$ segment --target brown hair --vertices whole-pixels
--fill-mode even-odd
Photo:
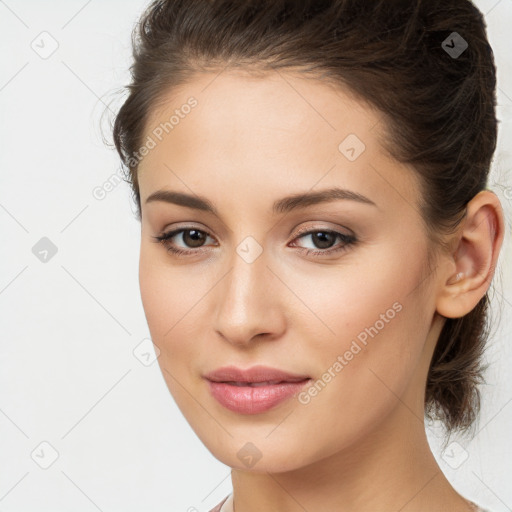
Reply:
[[[296,69],[341,86],[384,114],[386,137],[382,147],[396,160],[411,165],[419,177],[422,190],[421,214],[432,246],[447,251],[442,235],[453,233],[464,217],[467,203],[486,186],[497,137],[495,106],[496,73],[493,52],[488,42],[483,14],[468,0],[243,0],[158,0],[149,5],[132,35],[133,57],[129,95],[117,114],[113,128],[114,141],[130,183],[140,219],[140,197],[137,176],[137,160],[132,157],[142,145],[145,126],[152,111],[172,88],[185,83],[199,71],[221,71],[226,65],[251,70]],[[428,417],[441,419],[449,432],[468,429],[477,417],[480,407],[479,385],[485,368],[481,361],[488,334],[487,323],[488,293],[462,318],[446,319],[432,359],[426,384],[425,411]],[[449,53],[449,47],[454,47],[454,31],[469,45],[459,56]]]

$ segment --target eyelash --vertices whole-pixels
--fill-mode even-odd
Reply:
[[[299,232],[296,238],[300,238],[304,236],[320,233],[324,233],[336,235],[345,243],[341,246],[334,249],[316,250],[298,247],[299,250],[309,256],[320,256],[333,254],[348,250],[354,246],[357,241],[356,237],[352,235],[348,235],[332,230],[315,229],[310,231]],[[179,234],[188,231],[197,231],[211,237],[208,232],[191,227],[187,227],[164,233],[159,236],[152,237],[156,243],[161,243],[166,247],[167,251],[172,253],[180,257],[186,257],[195,255],[204,252],[203,248],[187,250],[180,249],[175,247],[170,244],[170,239]]]

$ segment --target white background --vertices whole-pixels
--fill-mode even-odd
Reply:
[[[0,511],[42,512],[47,511],[207,511],[231,492],[229,469],[208,452],[183,418],[166,387],[157,363],[145,367],[132,351],[149,335],[137,286],[140,224],[135,220],[128,185],[121,181],[99,201],[92,192],[120,175],[118,155],[103,144],[99,118],[109,103],[114,113],[120,102],[115,92],[129,81],[131,30],[147,2],[131,0],[6,1],[0,1],[0,141],[0,222],[2,242],[0,273]],[[499,146],[494,161],[491,187],[499,196],[506,211],[507,229],[493,304],[495,315],[502,315],[487,353],[491,366],[483,392],[483,408],[475,440],[451,439],[458,443],[441,452],[441,432],[429,434],[433,450],[448,478],[463,495],[498,512],[512,510],[512,434],[512,353],[511,346],[512,289],[510,235],[512,198],[512,65],[511,48],[512,0],[483,0],[476,3],[485,15],[498,69]],[[57,253],[44,264],[33,252],[33,247],[45,236],[57,247]],[[46,49],[58,43],[57,51],[43,60],[33,48],[44,36]],[[39,466],[50,463],[54,449],[59,456],[46,470]],[[108,123],[103,122],[103,132],[108,136]]]

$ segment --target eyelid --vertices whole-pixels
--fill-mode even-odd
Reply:
[[[289,233],[294,235],[292,241],[304,234],[311,234],[311,232],[327,231],[340,232],[340,228],[347,231],[339,234],[349,237],[355,236],[354,232],[343,226],[339,226],[329,227],[324,224],[323,226],[310,225],[299,228],[299,230],[294,233],[293,230]],[[176,225],[172,225],[172,228],[166,226],[160,231],[159,236],[174,234],[173,237],[180,232],[196,229],[204,233],[211,238],[215,238],[211,233],[211,231],[201,225],[195,225],[184,223]]]
[[[294,239],[303,234],[308,233],[315,232],[328,231],[337,232],[346,236],[356,236],[353,232],[346,227],[340,226],[329,227],[324,224],[323,226],[312,225],[306,227],[300,228],[295,234]],[[347,232],[340,232],[341,229]]]
[[[196,223],[192,220],[193,224],[184,222],[176,224],[171,224],[167,225],[162,229],[160,230],[160,234],[165,234],[171,232],[171,231],[188,230],[196,229],[204,232],[210,235],[211,231],[200,223]]]

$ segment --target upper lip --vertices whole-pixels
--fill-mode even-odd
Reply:
[[[274,381],[296,382],[311,378],[310,376],[290,373],[282,370],[261,365],[257,365],[245,370],[234,366],[228,366],[219,368],[203,376],[207,379],[214,382],[252,382],[257,383],[259,382]]]

